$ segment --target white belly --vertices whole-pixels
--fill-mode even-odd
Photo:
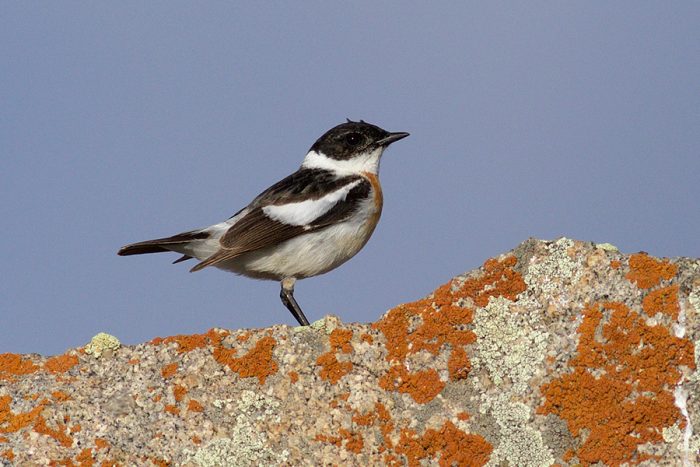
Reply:
[[[365,245],[376,225],[372,225],[358,220],[349,221],[291,239],[277,246],[251,252],[240,256],[232,260],[215,265],[215,267],[256,278],[280,280],[287,277],[302,278],[309,277],[325,273],[339,266],[351,258]]]

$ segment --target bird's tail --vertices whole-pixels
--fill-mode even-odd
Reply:
[[[195,240],[206,240],[212,235],[208,232],[199,230],[181,233],[170,237],[156,239],[139,242],[123,246],[116,254],[124,256],[155,253],[173,251],[178,251],[177,246],[183,245]],[[181,258],[178,262],[189,258]]]

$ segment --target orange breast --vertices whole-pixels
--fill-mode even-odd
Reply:
[[[381,186],[377,175],[373,173],[367,172],[362,172],[362,174],[371,184],[373,188],[373,198],[374,204],[376,209],[371,218],[368,224],[369,231],[370,235],[378,223],[380,217],[383,205],[383,196]]]

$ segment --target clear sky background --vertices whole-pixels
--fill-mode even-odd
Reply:
[[[339,270],[297,283],[296,296],[311,321],[333,312],[346,321],[371,321],[394,305],[422,297],[437,286],[532,237],[552,239],[562,236],[617,245],[623,252],[647,251],[654,255],[700,257],[700,3],[631,1],[533,2],[41,2],[7,1],[0,3],[0,216],[4,241],[0,247],[0,352],[55,354],[83,344],[101,330],[131,344],[166,335],[203,332],[211,327],[260,327],[295,321],[279,301],[277,282],[260,282],[215,270],[189,274],[190,263],[171,266],[176,254],[116,257],[121,245],[223,221],[271,184],[295,170],[315,138],[347,117],[412,134],[385,152],[381,175],[385,196],[383,219],[365,249]]]

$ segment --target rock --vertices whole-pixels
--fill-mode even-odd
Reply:
[[[0,354],[0,460],[8,465],[60,464],[71,465],[302,465],[546,465],[695,464],[700,462],[700,325],[700,261],[695,259],[658,259],[643,253],[624,255],[610,244],[598,245],[563,238],[552,242],[528,240],[511,252],[489,260],[479,269],[453,279],[422,300],[397,306],[372,324],[345,323],[331,316],[306,328],[282,326],[252,330],[213,329],[202,335],[171,336],[135,346],[110,346],[110,358],[95,359],[82,347],[57,356]]]

